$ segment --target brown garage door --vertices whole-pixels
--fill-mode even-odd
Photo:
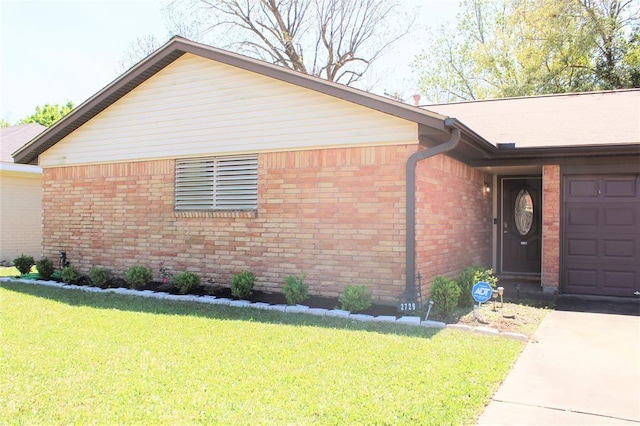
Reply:
[[[567,293],[621,296],[633,297],[635,292],[640,290],[640,175],[636,174],[606,175],[565,175],[564,180],[563,250],[563,290]]]

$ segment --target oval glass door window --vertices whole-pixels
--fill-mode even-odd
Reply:
[[[533,200],[530,193],[525,189],[521,189],[515,200],[515,222],[516,228],[520,235],[524,236],[528,234],[532,227],[533,223],[533,215],[534,209]]]

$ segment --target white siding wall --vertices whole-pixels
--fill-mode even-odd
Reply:
[[[305,149],[331,147],[417,143],[417,124],[340,100],[336,98],[189,54],[177,60],[40,156],[40,165],[44,167],[175,157]]]
[[[39,260],[41,255],[42,225],[42,173],[17,174],[0,170],[0,259],[10,262],[22,253],[33,256],[35,260]]]

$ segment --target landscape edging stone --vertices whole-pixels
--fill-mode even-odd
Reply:
[[[362,314],[352,314],[348,311],[337,309],[329,310],[321,308],[312,308],[302,305],[274,305],[261,302],[252,302],[241,300],[234,300],[212,296],[181,295],[163,294],[147,290],[136,290],[124,288],[110,288],[104,289],[97,287],[69,285],[52,281],[45,281],[6,277],[0,277],[0,282],[18,282],[27,284],[38,285],[68,289],[73,289],[90,292],[108,292],[125,295],[180,301],[190,301],[201,303],[226,305],[236,307],[246,307],[265,310],[271,310],[283,312],[302,313],[319,316],[347,318],[357,321],[371,321],[395,323],[413,326],[420,326],[430,328],[448,328],[488,335],[499,336],[528,343],[529,339],[525,334],[512,332],[501,332],[494,328],[482,326],[474,327],[464,324],[448,324],[441,322],[429,320],[422,321],[420,316],[403,316],[392,321],[390,316],[374,316]]]

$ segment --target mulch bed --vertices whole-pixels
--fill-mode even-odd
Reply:
[[[251,296],[245,299],[251,302],[260,302],[272,304],[287,304],[286,299],[282,293],[254,290]],[[201,296],[208,295],[220,298],[237,299],[232,295],[230,287],[216,286],[201,286],[188,293]],[[340,309],[340,303],[337,298],[330,298],[314,295],[306,299],[302,304],[311,308]],[[376,316],[385,315],[399,315],[395,306],[381,305],[374,304],[371,308],[359,313]],[[156,292],[163,292],[171,294],[179,294],[178,290],[172,285],[153,281],[138,290],[148,290]],[[116,288],[121,287],[128,288],[126,281],[120,278],[116,278],[111,281],[108,286],[110,288]],[[76,285],[90,285],[89,280],[84,276]]]

